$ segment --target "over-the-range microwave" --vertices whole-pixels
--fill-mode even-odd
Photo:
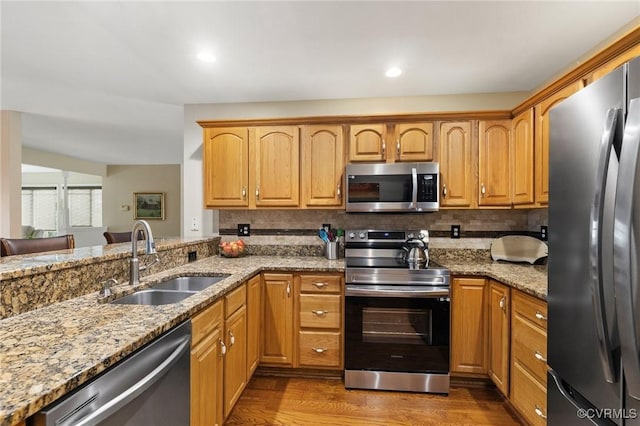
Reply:
[[[439,164],[431,162],[423,163],[392,163],[370,164],[347,164],[345,173],[346,207],[346,212],[428,212],[439,211]]]

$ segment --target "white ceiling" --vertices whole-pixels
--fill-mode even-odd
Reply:
[[[30,147],[109,164],[145,164],[180,163],[182,158],[183,110],[184,104],[319,99],[328,99],[531,91],[640,14],[640,1],[569,1],[485,2],[481,1],[415,2],[383,1],[206,2],[50,1],[42,2],[1,0],[1,65],[0,108],[23,112],[23,143]],[[211,49],[218,59],[211,65],[195,59],[201,48]],[[400,77],[391,81],[382,74],[392,64],[405,69]]]

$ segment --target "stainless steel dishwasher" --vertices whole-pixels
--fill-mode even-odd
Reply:
[[[46,407],[34,416],[36,426],[150,426],[188,426],[190,419],[190,359],[191,325],[190,321],[186,321],[123,360],[78,390]]]

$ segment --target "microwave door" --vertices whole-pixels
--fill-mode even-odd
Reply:
[[[402,175],[347,175],[347,183],[348,211],[357,212],[392,211],[406,211],[413,208],[413,189],[412,174]]]

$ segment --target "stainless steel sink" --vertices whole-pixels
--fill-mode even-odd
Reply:
[[[175,291],[169,290],[149,289],[147,290],[141,290],[131,294],[115,300],[109,303],[116,304],[150,305],[163,305],[177,303],[195,294],[195,291]]]
[[[187,291],[200,291],[205,289],[229,276],[229,274],[213,276],[184,276],[175,278],[161,282],[152,286],[155,289]]]

